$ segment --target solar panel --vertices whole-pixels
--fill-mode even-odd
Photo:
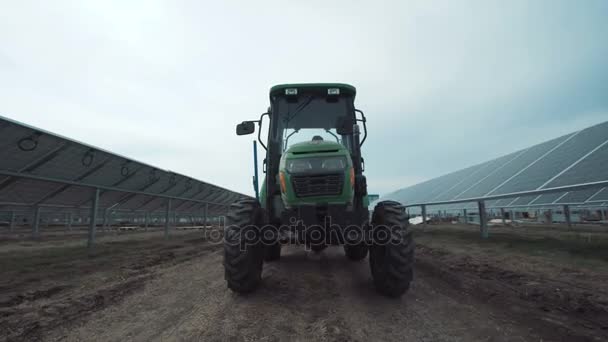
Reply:
[[[528,148],[509,155],[513,158],[508,158],[502,166],[496,169],[494,173],[484,179],[477,185],[465,193],[460,198],[473,197],[478,197],[485,196],[491,193],[496,187],[509,181],[509,179],[528,166],[533,163],[551,150],[568,137],[569,136],[563,136]]]
[[[544,194],[539,196],[533,203],[539,205],[544,204],[553,204],[567,194],[567,192],[556,192],[558,193]]]
[[[583,203],[595,193],[597,192],[597,189],[586,189],[586,190],[567,192],[565,195],[555,202],[557,204],[579,203]]]
[[[568,134],[498,158],[399,190],[385,196],[384,199],[393,199],[405,204],[413,203],[417,204],[479,198],[491,198],[491,196],[554,188],[564,186],[575,186],[588,183],[608,181],[608,121],[579,131]],[[600,187],[573,191],[564,190],[560,192],[522,196],[500,200],[490,204],[497,206],[556,205],[560,204],[599,203],[608,201],[608,190],[603,190]],[[445,204],[441,208],[455,208]],[[457,204],[461,209],[466,204]]]
[[[468,192],[482,181],[491,176],[512,158],[511,154],[488,162],[483,164],[456,186],[442,197],[444,200],[449,198],[450,199],[465,198]]]
[[[237,199],[248,196],[202,181],[153,166],[36,128],[0,116],[0,204],[6,208],[39,206],[62,208],[85,208],[91,205],[93,188],[101,188],[99,203],[100,209],[126,210],[152,212],[165,210],[167,198],[173,198],[172,211],[200,211],[202,206],[211,205],[214,211],[224,210]]]
[[[598,191],[592,196],[587,200],[590,202],[595,202],[593,203],[599,202],[608,201],[608,188],[603,188]]]

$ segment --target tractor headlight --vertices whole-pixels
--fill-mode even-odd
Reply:
[[[319,157],[301,158],[287,159],[285,167],[286,171],[290,173],[319,173],[342,172],[345,170],[348,165],[346,157],[342,156],[329,156],[327,157]]]

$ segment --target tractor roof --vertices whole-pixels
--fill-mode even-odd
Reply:
[[[296,83],[294,84],[281,84],[273,86],[270,90],[270,96],[283,95],[285,90],[289,88],[295,88],[300,89],[304,92],[309,91],[320,91],[325,92],[329,88],[339,88],[341,93],[350,95],[354,97],[356,94],[356,88],[351,85],[343,83]]]

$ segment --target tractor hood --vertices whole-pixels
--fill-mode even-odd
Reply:
[[[289,147],[287,151],[282,155],[279,166],[279,183],[281,190],[281,197],[286,208],[304,205],[339,204],[352,205],[354,189],[354,170],[349,151],[342,145],[336,142],[313,140],[295,144]]]
[[[317,141],[309,141],[293,144],[286,152],[286,154],[298,155],[302,154],[330,152],[347,152],[346,148],[342,145],[336,142],[316,140]]]

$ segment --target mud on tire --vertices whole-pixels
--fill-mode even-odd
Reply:
[[[387,296],[396,297],[403,295],[408,289],[413,277],[414,249],[414,243],[412,237],[412,233],[408,228],[409,222],[403,208],[398,202],[390,201],[384,201],[377,204],[374,210],[372,218],[372,225],[374,229],[380,225],[387,226],[389,232],[388,237],[391,241],[384,243],[378,243],[378,241],[372,241],[370,248],[370,266],[374,284],[378,292]]]
[[[257,200],[253,199],[243,199],[231,205],[230,211],[226,218],[226,228],[224,234],[224,260],[225,278],[228,288],[237,293],[249,293],[256,289],[260,282],[263,265],[264,247],[261,242],[259,234],[259,229],[263,224],[263,210]]]

